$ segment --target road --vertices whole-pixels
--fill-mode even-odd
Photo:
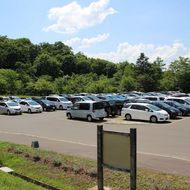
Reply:
[[[138,167],[148,168],[171,173],[190,176],[190,140],[189,136],[190,132],[190,117],[185,117],[162,124],[152,124],[148,122],[125,121],[120,118],[114,119],[110,118],[103,122],[96,122],[90,123],[85,121],[69,120],[65,117],[65,111],[57,111],[55,112],[36,114],[24,114],[21,116],[12,116],[0,115],[0,141],[7,141],[22,144],[30,145],[33,140],[38,140],[42,149],[51,150],[67,154],[80,156],[92,159],[96,159],[96,147],[97,125],[100,124],[104,125],[104,130],[111,130],[119,132],[129,132],[131,128],[137,128]]]

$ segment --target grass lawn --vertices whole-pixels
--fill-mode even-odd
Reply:
[[[96,185],[96,162],[94,161],[71,156],[65,155],[60,154],[52,152],[40,150],[35,150],[29,147],[22,145],[17,145],[8,143],[0,142],[0,164],[12,168],[15,172],[26,175],[30,177],[62,189],[67,190],[86,190]],[[138,169],[137,176],[137,189],[140,190],[190,190],[190,177],[185,177],[174,175],[162,173],[150,170]],[[122,190],[129,189],[129,174],[114,171],[107,169],[104,170],[105,182],[105,186],[113,187],[113,188]],[[18,190],[15,188],[6,188],[5,180],[1,175],[9,175],[7,174],[0,174],[0,190],[4,190],[11,189]],[[14,187],[16,180],[20,180],[12,176],[10,176],[13,180],[10,179],[10,183],[6,182]],[[34,188],[28,188],[32,190],[37,189],[35,185]],[[1,186],[5,185],[4,189]],[[27,187],[22,189],[27,190]]]
[[[18,178],[6,173],[4,173],[0,171],[0,189],[3,190],[45,190],[44,188],[37,186],[31,183],[29,183],[19,178]]]

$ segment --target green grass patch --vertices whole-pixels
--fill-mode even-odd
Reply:
[[[4,173],[0,171],[0,189],[3,190],[45,190],[44,188],[37,186],[31,183],[29,183],[19,178],[18,178],[6,173]]]
[[[96,162],[94,161],[77,157],[64,155],[53,152],[33,149],[29,147],[22,145],[18,145],[7,143],[0,142],[0,164],[2,163],[4,165],[11,168],[17,172],[56,187],[66,190],[86,190],[96,185]],[[190,177],[185,177],[152,171],[153,170],[138,169],[137,175],[137,182],[138,190],[190,190]],[[105,186],[107,186],[122,190],[129,189],[129,174],[114,171],[107,169],[104,170],[105,182]],[[1,183],[1,177],[0,179],[0,185]]]

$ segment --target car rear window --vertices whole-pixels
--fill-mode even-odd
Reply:
[[[102,102],[96,102],[98,103],[94,103],[93,106],[93,110],[104,109],[105,106],[104,105]]]

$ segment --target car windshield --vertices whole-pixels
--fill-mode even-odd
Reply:
[[[59,100],[64,102],[68,101],[66,98],[62,97],[58,99],[61,99]]]
[[[186,98],[185,100],[189,102],[187,103],[190,103],[190,98]]]
[[[152,105],[148,105],[147,107],[154,111],[160,111],[161,109],[159,107]]]
[[[104,108],[104,104],[100,102],[96,103],[94,103],[93,106],[93,110],[103,109]]]
[[[92,95],[88,97],[90,98],[90,99],[95,101],[99,101],[102,100],[97,97],[93,95]]]
[[[159,102],[159,104],[166,108],[171,109],[171,108],[172,107],[167,104],[163,102]]]
[[[8,102],[7,105],[12,107],[17,106],[18,106],[18,103],[14,102]]]
[[[50,104],[50,101],[46,100],[40,100],[45,104]]]
[[[28,104],[34,106],[39,105],[37,102],[33,101],[28,101]]]
[[[174,105],[182,107],[181,106],[181,104],[175,101],[170,102]]]
[[[92,99],[88,98],[90,97],[85,96],[83,96],[82,99],[87,101]]]
[[[113,97],[109,96],[106,96],[106,99],[109,100],[113,100]]]

